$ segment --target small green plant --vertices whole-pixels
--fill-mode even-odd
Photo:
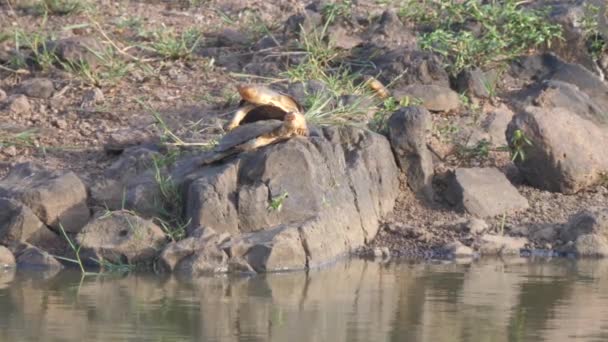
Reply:
[[[587,42],[587,48],[592,57],[597,60],[601,57],[606,48],[606,37],[601,36],[599,29],[599,25],[600,7],[593,4],[588,3],[584,5],[585,15],[580,19],[579,23]]]
[[[458,149],[458,154],[460,158],[467,159],[484,159],[488,158],[490,153],[492,144],[486,139],[482,139],[477,142],[474,146],[470,147],[460,145]]]
[[[195,28],[189,28],[180,33],[176,33],[174,30],[163,27],[153,32],[152,33],[152,43],[146,48],[156,53],[166,59],[176,60],[179,59],[187,59],[191,58],[193,53],[198,46],[202,37],[201,32]]]
[[[59,227],[62,235],[68,244],[70,248],[74,251],[76,259],[72,259],[64,257],[58,256],[54,256],[55,258],[69,262],[77,264],[83,276],[95,274],[96,273],[87,272],[81,259],[80,254],[81,246],[76,247],[76,244],[70,239],[61,223],[59,223]]]
[[[514,163],[518,158],[522,161],[526,160],[525,159],[525,152],[524,150],[526,146],[533,146],[532,142],[528,139],[523,131],[519,129],[514,131],[510,141],[511,143],[511,153],[512,157],[511,159]]]
[[[289,192],[285,191],[279,195],[272,198],[267,209],[270,211],[273,211],[280,212],[282,208],[283,204],[283,203],[288,197],[288,193]]]
[[[372,119],[369,124],[370,129],[376,132],[385,133],[388,129],[388,120],[391,115],[400,108],[409,106],[414,105],[419,105],[423,102],[419,99],[405,96],[399,100],[391,96],[382,101]]]
[[[481,67],[491,67],[502,64],[507,61],[543,44],[550,45],[551,41],[561,37],[561,27],[557,24],[549,24],[544,13],[540,11],[521,7],[520,2],[515,0],[493,1],[482,4],[477,0],[466,0],[462,2],[443,0],[418,3],[414,0],[407,1],[413,8],[405,10],[402,14],[415,22],[429,25],[434,29],[430,32],[423,34],[420,38],[420,44],[423,49],[430,50],[442,55],[448,59],[449,63],[447,67],[452,75],[456,75],[465,69],[476,66]],[[472,22],[479,28],[479,33],[470,29]]]
[[[33,128],[17,133],[12,133],[0,131],[0,149],[11,146],[20,147],[36,147],[35,136],[37,129]]]

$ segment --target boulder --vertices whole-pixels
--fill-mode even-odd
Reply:
[[[22,242],[26,242],[41,248],[47,248],[58,240],[55,233],[48,229],[28,207],[17,201],[6,198],[0,198],[0,245],[9,246],[13,246]]]
[[[484,234],[480,240],[480,253],[484,255],[519,256],[521,250],[525,247],[528,242],[526,238],[488,234]]]
[[[507,179],[505,175],[495,168],[457,168],[453,174],[449,182],[445,195],[447,200],[451,203],[471,214],[481,218],[488,217],[493,217],[497,215],[528,209],[528,202]]]
[[[524,152],[524,158],[517,158],[516,163],[521,173],[528,183],[538,188],[568,194],[572,194],[596,184],[602,179],[602,175],[608,172],[608,150],[604,148],[608,142],[608,125],[599,124],[565,108],[561,107],[547,109],[539,107],[528,107],[515,115],[506,132],[506,136],[512,149],[516,148],[513,138],[517,129],[527,138],[532,145],[525,144],[520,142],[519,146]]]
[[[459,95],[448,87],[433,85],[423,85],[417,84],[396,89],[393,93],[394,97],[400,100],[406,97],[419,100],[423,103],[421,105],[430,111],[437,112],[447,112],[458,109],[460,106],[460,99]]]
[[[399,167],[406,173],[408,184],[413,191],[422,195],[431,201],[433,198],[433,192],[432,183],[434,172],[431,151],[427,148],[426,141],[427,133],[430,129],[431,123],[431,117],[429,112],[425,109],[421,107],[409,106],[411,107],[401,108],[397,112],[393,113],[388,122],[390,142],[396,156]]]
[[[469,96],[473,96],[479,98],[489,98],[495,95],[493,90],[497,87],[498,79],[498,74],[494,71],[485,72],[477,68],[472,69],[468,69],[461,72],[458,76],[455,83],[456,89],[458,93],[462,93],[466,92]]]
[[[4,90],[0,88],[0,102],[4,101],[7,97],[7,95],[5,91]]]
[[[481,124],[482,129],[486,132],[492,145],[497,146],[504,146],[508,144],[505,135],[508,125],[511,121],[513,117],[514,113],[510,109],[505,106],[501,106],[495,110],[491,111],[484,119]]]
[[[94,259],[107,261],[118,264],[136,264],[149,262],[160,253],[166,242],[166,238],[161,228],[149,220],[145,220],[129,211],[116,211],[105,213],[92,219],[75,238],[81,248],[82,258],[88,261]]]
[[[55,89],[53,83],[50,79],[46,78],[32,78],[27,80],[22,83],[20,89],[22,93],[30,97],[47,99],[51,97]]]
[[[15,266],[16,264],[15,258],[14,256],[9,249],[3,246],[0,246],[0,269],[5,268],[11,268]]]
[[[0,181],[0,197],[16,199],[31,209],[36,216],[45,224],[58,231],[61,224],[67,232],[78,232],[89,219],[90,214],[86,204],[87,193],[84,183],[71,171],[49,171],[31,163],[17,164],[11,169],[7,176]]]
[[[568,251],[573,252],[581,256],[608,257],[608,208],[591,208],[582,211],[572,216],[568,223],[562,229],[559,234],[560,240],[570,244],[566,247],[570,247]]]
[[[397,167],[388,141],[381,135],[352,127],[322,128],[317,136],[298,137],[254,151],[241,154],[221,164],[200,167],[200,156],[189,157],[177,162],[170,175],[183,190],[186,216],[190,221],[188,239],[170,245],[166,251],[166,265],[196,274],[207,271],[228,269],[261,272],[306,268],[321,265],[353,251],[375,237],[380,219],[392,210],[399,188]],[[222,242],[211,239],[204,243],[190,239],[200,228],[211,229],[219,234],[230,234],[231,238]]]
[[[56,269],[60,269],[64,267],[58,260],[51,255],[44,251],[34,246],[29,245],[25,244],[24,246],[21,246],[19,250],[15,253],[17,265],[20,268],[33,268]]]

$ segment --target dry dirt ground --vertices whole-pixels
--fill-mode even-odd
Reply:
[[[250,59],[255,49],[276,50],[278,54],[289,55],[289,47],[275,47],[269,40],[283,31],[285,19],[303,10],[303,2],[292,0],[230,0],[192,1],[155,2],[151,1],[97,1],[83,11],[62,15],[51,13],[46,17],[25,2],[2,0],[0,4],[0,61],[15,49],[15,31],[31,38],[37,35],[55,38],[92,36],[105,47],[113,50],[112,66],[91,77],[57,68],[22,67],[10,70],[0,68],[0,88],[9,97],[18,94],[24,82],[34,77],[43,77],[52,80],[55,90],[50,98],[27,98],[31,108],[18,113],[0,109],[0,134],[12,143],[0,146],[0,177],[17,163],[34,162],[51,169],[71,169],[89,184],[118,157],[103,148],[114,134],[139,132],[143,138],[158,137],[164,133],[153,114],[159,113],[171,131],[186,141],[212,141],[223,133],[223,126],[237,106],[236,84],[248,82],[280,85],[289,79],[281,72],[264,76],[259,70],[249,71],[227,66],[233,58],[238,67],[241,59]],[[431,204],[419,201],[404,187],[393,214],[372,246],[386,246],[403,254],[439,247],[456,238],[473,245],[471,236],[454,228],[466,220],[468,216],[455,211],[443,201]],[[548,223],[561,223],[580,209],[608,203],[608,189],[601,186],[581,194],[568,196],[536,190],[525,185],[514,175],[512,179],[530,203],[530,209],[524,212],[488,220],[491,229],[515,234],[523,227],[534,230]],[[177,39],[191,28],[201,33],[199,44],[187,58],[172,59],[160,56],[149,49],[159,39],[155,32],[174,32]],[[438,171],[444,171],[459,165],[493,165],[505,170],[513,169],[508,152],[492,151],[485,158],[447,158],[437,166]],[[356,11],[363,13],[379,14],[387,7],[386,2],[360,1]],[[468,115],[463,113],[435,114],[433,120],[443,126],[458,125],[459,117]],[[481,116],[502,104],[498,97],[495,103],[481,104]],[[539,242],[535,247],[549,247]],[[424,234],[415,231],[421,228],[425,230]],[[390,225],[402,227],[391,230]],[[96,99],[91,106],[91,96]]]

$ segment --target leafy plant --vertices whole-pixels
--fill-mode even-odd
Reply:
[[[579,21],[580,26],[587,41],[587,49],[594,59],[599,59],[606,48],[606,44],[605,37],[602,37],[599,30],[599,25],[600,7],[593,4],[587,3],[584,7],[585,14]]]
[[[433,51],[446,57],[449,61],[448,70],[454,75],[467,68],[475,66],[482,67],[491,67],[507,61],[543,44],[549,45],[553,39],[561,37],[561,26],[547,22],[544,13],[538,10],[521,7],[520,2],[515,0],[491,1],[483,4],[476,0],[467,0],[461,3],[445,0],[438,0],[415,4],[412,9],[407,10],[402,14],[416,22],[429,25],[434,29],[430,32],[423,34],[420,38],[421,48]],[[409,1],[407,6],[416,1]]]
[[[288,192],[284,191],[283,193],[279,195],[272,198],[267,209],[270,211],[275,211],[280,212],[282,208],[283,204],[283,203],[288,196]]]
[[[154,52],[166,59],[176,60],[179,59],[187,59],[191,58],[194,51],[198,46],[202,37],[202,36],[199,30],[195,28],[190,28],[180,33],[176,33],[174,30],[166,28],[163,24],[162,28],[152,32],[151,36],[152,42],[145,48]]]
[[[527,146],[533,146],[532,142],[528,139],[523,131],[519,129],[516,129],[513,134],[510,141],[512,146],[511,149],[512,161],[515,162],[519,157],[521,161],[525,161],[525,153],[524,148]]]

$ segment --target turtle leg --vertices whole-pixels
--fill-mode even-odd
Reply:
[[[279,140],[279,136],[266,137],[262,136],[247,142],[239,146],[239,150],[240,149],[244,151],[249,151],[257,149],[261,147],[269,145]]]
[[[233,116],[232,120],[230,122],[226,127],[226,130],[229,131],[237,127],[250,111],[256,108],[257,106],[253,104],[247,104],[237,109],[237,110]]]

